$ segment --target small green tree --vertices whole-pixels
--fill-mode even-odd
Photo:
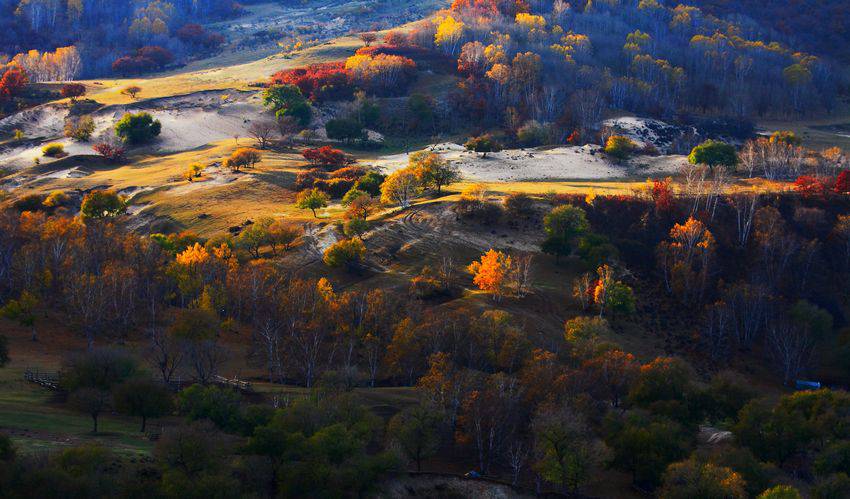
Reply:
[[[267,218],[261,218],[251,225],[241,231],[235,242],[236,246],[246,250],[255,258],[260,258],[260,249],[265,245],[270,244],[271,236],[269,228],[274,223],[273,219]]]
[[[485,134],[480,136],[470,138],[464,145],[467,150],[482,154],[482,158],[486,158],[488,153],[501,151],[502,147],[490,134]]]
[[[565,323],[565,339],[577,356],[582,357],[587,357],[593,354],[596,347],[600,341],[611,337],[613,332],[607,320],[600,317],[577,317],[570,320]]]
[[[212,421],[219,428],[226,431],[236,431],[242,424],[240,404],[241,404],[241,397],[235,390],[213,386],[204,386],[196,384],[181,391],[177,398],[177,412],[191,421],[206,420]]]
[[[126,212],[126,204],[123,198],[114,192],[110,191],[92,191],[85,196],[81,205],[81,214],[83,219],[94,220],[109,218],[113,218]]]
[[[713,169],[714,167],[721,166],[729,168],[735,167],[738,163],[738,157],[734,146],[718,141],[712,140],[708,140],[697,146],[693,149],[688,157],[688,161],[692,164],[697,165],[705,165]]]
[[[362,218],[354,218],[347,221],[345,224],[343,229],[346,236],[352,238],[356,237],[362,239],[362,235],[368,231],[370,227],[370,223],[366,220]]]
[[[577,495],[579,487],[588,481],[593,471],[606,461],[609,453],[607,448],[595,438],[581,416],[566,406],[544,406],[535,416],[532,422],[532,431],[534,438],[535,453],[537,457],[534,467],[546,481],[562,486],[572,496]]]
[[[22,327],[30,328],[32,341],[38,340],[35,324],[36,320],[35,309],[38,305],[38,300],[35,295],[27,291],[23,291],[18,300],[11,300],[0,309],[0,316],[17,322]]]
[[[363,141],[367,139],[367,135],[361,124],[357,120],[345,118],[330,119],[326,124],[325,127],[328,138],[335,140],[341,140],[347,143],[358,141]]]
[[[362,191],[368,192],[373,197],[377,197],[381,195],[381,186],[387,176],[374,171],[370,171],[360,178],[355,184],[353,188]]]
[[[585,213],[581,208],[571,205],[564,205],[554,208],[544,219],[544,229],[547,236],[541,246],[542,250],[546,253],[555,255],[558,262],[562,256],[571,255],[574,240],[588,231],[590,226]]]
[[[302,191],[297,195],[296,202],[296,206],[301,209],[307,209],[311,210],[315,218],[318,218],[317,210],[328,206],[329,198],[328,194],[316,188]]]
[[[324,252],[323,259],[324,263],[330,267],[336,268],[341,267],[345,267],[350,271],[356,269],[359,265],[366,252],[364,243],[358,238],[354,238],[346,240],[340,241],[332,245]]]
[[[303,95],[300,89],[294,85],[272,85],[263,92],[263,104],[274,112],[278,120],[282,120],[286,117],[292,117],[302,126],[308,126],[312,118],[312,112],[307,100]]]
[[[127,380],[113,389],[113,398],[116,410],[122,413],[141,418],[140,433],[145,431],[147,419],[158,417],[168,414],[171,410],[172,406],[171,394],[165,385],[144,377],[138,377]]]
[[[160,135],[162,126],[160,121],[153,118],[152,115],[146,112],[133,113],[126,113],[115,125],[115,129],[116,135],[122,139],[125,143],[133,145],[143,144],[148,142]]]
[[[604,153],[618,161],[624,161],[630,157],[638,148],[637,144],[628,137],[620,135],[613,135],[607,139],[604,149]]]
[[[408,408],[397,414],[390,420],[387,432],[389,437],[399,446],[406,456],[416,464],[417,471],[421,471],[421,465],[423,460],[435,454],[440,444],[440,430],[444,417],[438,411],[425,405],[420,404]]]
[[[101,388],[89,387],[82,387],[70,393],[68,400],[68,404],[75,409],[89,415],[92,419],[93,424],[92,433],[98,433],[98,426],[99,416],[110,407],[111,397],[110,392]]]

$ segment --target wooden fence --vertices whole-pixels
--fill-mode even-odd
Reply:
[[[55,371],[42,371],[37,368],[33,369],[31,368],[27,368],[24,374],[24,380],[34,383],[52,390],[59,390],[59,373]]]

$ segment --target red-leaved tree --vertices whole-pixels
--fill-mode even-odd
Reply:
[[[0,81],[0,102],[10,100],[14,97],[20,94],[29,82],[26,72],[22,69],[17,67],[13,67],[4,73]]]
[[[345,167],[354,163],[354,159],[340,150],[332,148],[329,146],[322,146],[324,147],[305,149],[301,154],[312,166],[328,169],[336,169]]]
[[[350,71],[345,68],[345,63],[341,61],[333,62],[312,64],[308,66],[281,71],[272,76],[272,85],[296,85],[304,95],[314,102],[349,100],[353,97],[354,89]]]

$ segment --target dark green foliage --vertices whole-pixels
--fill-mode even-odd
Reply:
[[[798,392],[783,397],[778,404],[773,405],[764,400],[755,400],[749,403],[741,410],[738,423],[735,428],[735,433],[741,443],[751,448],[756,455],[763,459],[779,464],[783,463],[796,454],[809,448],[819,446],[826,442],[850,439],[850,395],[841,391],[819,390],[808,392]]]
[[[70,356],[63,365],[61,372],[60,385],[64,390],[71,392],[80,388],[97,388],[108,392],[114,386],[134,376],[138,370],[137,362],[129,353],[121,349],[113,348],[96,348],[90,351]]]
[[[209,420],[222,430],[232,432],[238,431],[242,425],[240,404],[241,396],[234,390],[212,386],[204,386],[196,384],[180,392],[178,396],[177,405],[177,412],[184,416],[190,421]]]
[[[113,397],[116,410],[123,413],[141,418],[141,432],[145,432],[147,418],[164,416],[172,410],[172,399],[171,394],[165,385],[144,377],[137,377],[124,382],[113,389]]]
[[[419,404],[408,408],[397,414],[390,420],[388,428],[388,436],[398,444],[407,457],[415,463],[417,471],[421,471],[422,460],[433,455],[438,450],[440,442],[440,430],[443,423],[443,415],[434,408]]]
[[[312,112],[307,100],[303,95],[298,87],[294,85],[273,85],[264,91],[263,96],[263,102],[265,106],[271,109],[279,120],[285,117],[292,117],[302,126],[308,126],[312,118]]]
[[[361,124],[357,120],[344,118],[336,118],[328,121],[325,126],[328,138],[348,142],[367,140],[367,135]]]
[[[694,426],[700,418],[698,401],[693,383],[694,375],[693,371],[689,365],[680,359],[668,357],[659,357],[642,368],[638,378],[629,394],[629,401],[633,404],[650,410],[656,414],[661,414],[687,426]]]
[[[354,185],[353,188],[359,190],[367,192],[373,197],[378,197],[381,193],[380,187],[386,178],[386,176],[377,172],[371,171],[362,176]]]
[[[81,209],[82,218],[92,220],[111,218],[123,214],[126,210],[126,204],[120,195],[110,191],[92,191],[85,196],[82,202]]]
[[[703,409],[707,416],[716,421],[732,421],[736,419],[739,412],[749,401],[756,397],[756,392],[750,387],[742,383],[733,373],[721,373],[713,378],[708,388],[701,393]]]
[[[565,205],[554,208],[544,219],[544,226],[546,237],[541,246],[542,250],[546,253],[556,255],[557,260],[572,253],[575,240],[587,232],[590,228],[585,212],[581,208],[571,205]]]
[[[7,462],[12,461],[15,457],[16,453],[15,448],[11,440],[7,435],[0,433],[0,461]]]
[[[289,497],[337,497],[349,495],[361,495],[372,487],[378,474],[396,466],[396,460],[389,454],[369,455],[366,449],[374,439],[380,420],[346,396],[319,400],[304,399],[287,408],[279,410],[270,423],[256,429],[246,448],[246,453],[264,457],[274,469],[273,477],[265,489],[267,493]]]
[[[813,499],[847,499],[850,488],[850,476],[845,473],[836,473],[818,481],[813,489]]]
[[[0,335],[0,368],[4,367],[10,360],[8,344],[8,339],[6,336]]]
[[[150,113],[143,112],[134,114],[128,113],[123,116],[115,125],[115,129],[116,135],[122,139],[125,143],[133,145],[145,144],[161,134],[161,122],[158,120],[154,120]]]
[[[850,440],[844,440],[830,445],[821,452],[815,460],[814,467],[815,472],[820,475],[827,475],[835,473],[842,473],[850,475]]]
[[[654,486],[659,484],[662,476],[668,465],[687,456],[692,445],[691,432],[687,431],[679,424],[667,418],[639,413],[630,413],[623,417],[609,420],[606,442],[614,451],[613,466],[631,473],[636,483]]]
[[[740,474],[746,483],[746,491],[753,497],[766,490],[775,483],[779,473],[779,469],[773,465],[761,462],[756,457],[749,449],[737,447],[733,445],[714,445],[702,452],[697,451],[697,458],[720,466],[729,468]]]
[[[577,253],[590,268],[596,268],[601,265],[610,262],[618,256],[618,251],[615,245],[613,245],[607,237],[599,234],[589,233],[579,239]]]

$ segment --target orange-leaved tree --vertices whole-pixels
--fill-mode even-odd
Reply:
[[[504,295],[508,287],[509,276],[512,265],[511,257],[500,251],[490,249],[477,261],[472,262],[466,269],[473,275],[473,283],[482,290],[492,294],[495,301]]]

